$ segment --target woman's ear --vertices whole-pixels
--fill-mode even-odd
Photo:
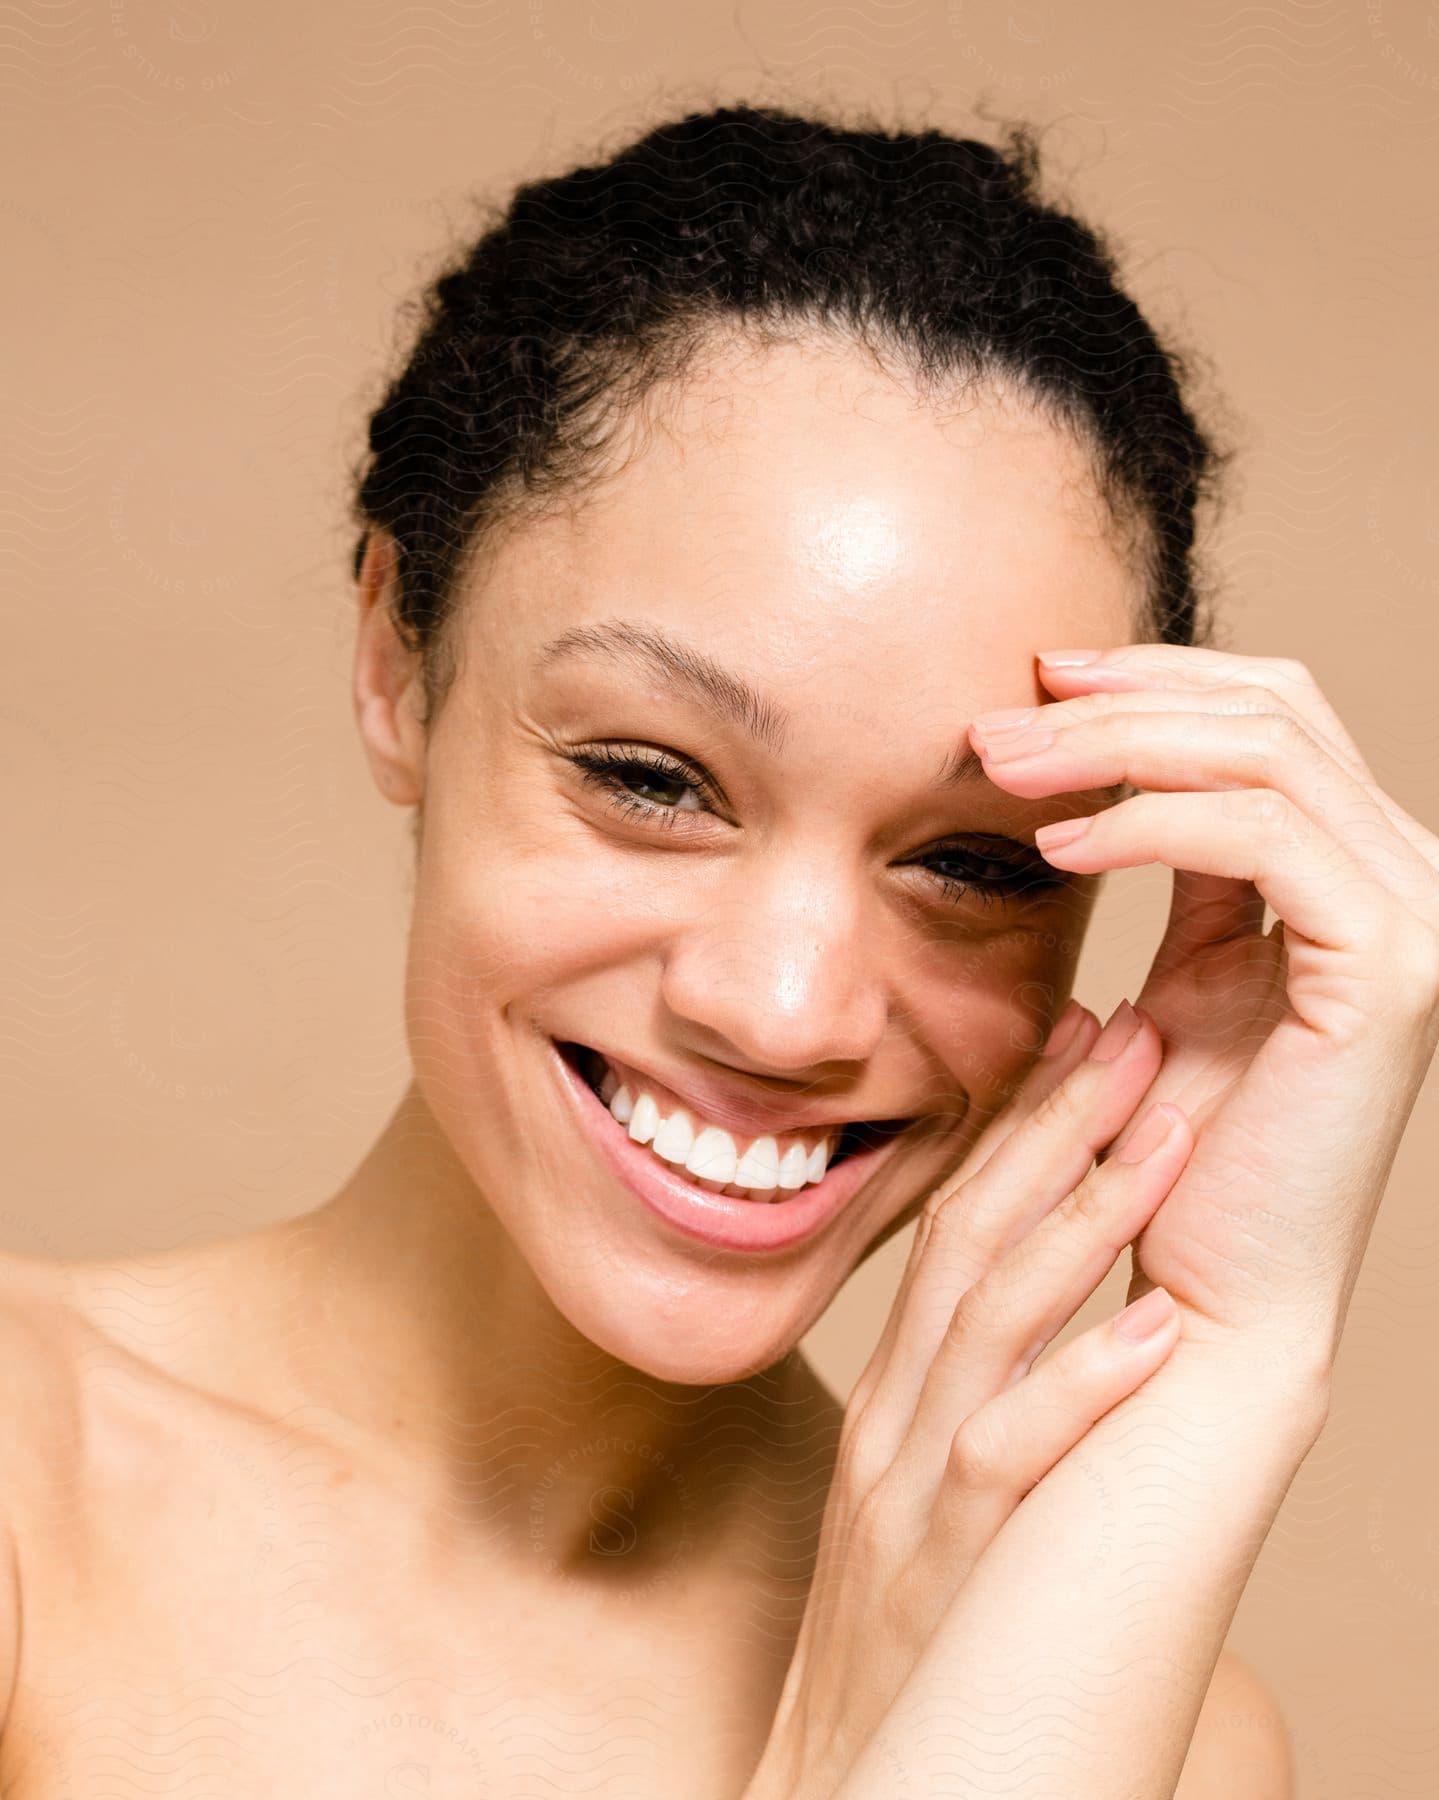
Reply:
[[[395,606],[398,600],[398,553],[392,534],[380,527],[369,530],[357,582],[359,613],[353,676],[353,697],[357,724],[373,776],[382,794],[396,805],[418,805],[423,799],[426,738],[423,720],[424,696],[420,656],[404,643],[395,625]]]

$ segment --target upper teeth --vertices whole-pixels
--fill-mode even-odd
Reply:
[[[797,1189],[823,1179],[833,1147],[834,1134],[826,1132],[808,1146],[798,1138],[763,1135],[745,1143],[686,1107],[664,1102],[670,1110],[664,1112],[656,1095],[646,1088],[631,1089],[606,1067],[599,1089],[600,1097],[634,1142],[647,1145],[663,1161],[682,1166],[687,1173],[720,1187],[737,1186],[760,1197]]]

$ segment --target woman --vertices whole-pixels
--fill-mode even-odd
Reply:
[[[9,1667],[0,1787],[22,1800],[109,1793],[747,1795],[1276,1796],[1287,1787],[1285,1740],[1266,1688],[1221,1650],[1236,1601],[1283,1492],[1320,1429],[1345,1306],[1395,1149],[1435,1043],[1436,841],[1386,797],[1300,664],[1206,649],[1192,540],[1218,460],[1098,239],[1037,196],[1033,145],[863,130],[740,106],[665,124],[605,163],[527,186],[433,290],[414,352],[374,415],[358,492],[356,721],[378,790],[416,816],[415,898],[404,999],[414,1078],[362,1165],[326,1204],[278,1226],[137,1263],[5,1262],[12,1429],[28,1451],[7,1482]],[[1103,1024],[1068,995],[1102,874],[1157,860],[1177,870],[1169,929],[1141,994]],[[883,1338],[845,1409],[795,1348],[853,1269],[916,1217],[915,1247]],[[1129,1244],[1132,1307],[1036,1362]]]

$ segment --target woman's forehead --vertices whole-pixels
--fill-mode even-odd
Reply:
[[[827,646],[901,666],[917,652],[1005,661],[1057,642],[1124,642],[1134,636],[1144,603],[1140,571],[1120,545],[1083,448],[1070,434],[1007,395],[975,395],[968,410],[941,415],[865,364],[810,359],[781,347],[733,372],[706,369],[613,451],[614,467],[577,504],[520,525],[488,561],[476,617],[532,651],[559,632],[617,615],[646,617],[676,629],[723,632],[781,675],[786,664],[807,665]]]

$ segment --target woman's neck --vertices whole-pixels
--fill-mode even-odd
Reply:
[[[411,1086],[365,1160],[332,1199],[315,1211],[259,1234],[255,1241],[267,1270],[259,1286],[283,1309],[283,1389],[323,1427],[325,1419],[395,1480],[487,1548],[535,1572],[614,1585],[651,1585],[668,1571],[747,1567],[777,1559],[788,1563],[817,1530],[837,1439],[839,1409],[797,1350],[743,1382],[701,1387],[665,1382],[614,1358],[575,1329],[554,1305]]]

